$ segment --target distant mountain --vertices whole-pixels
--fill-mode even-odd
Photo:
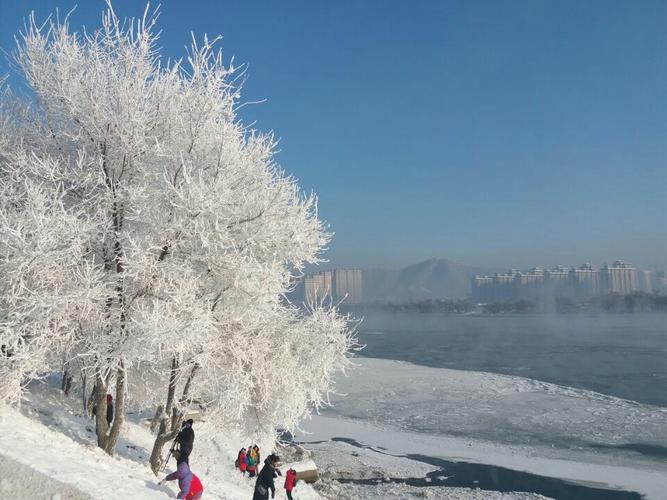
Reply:
[[[407,300],[433,299],[438,298],[447,299],[464,298],[471,294],[471,280],[475,274],[487,274],[495,271],[490,269],[469,266],[443,258],[433,258],[398,270],[384,269],[369,269],[363,271],[364,300],[380,300],[384,299]]]

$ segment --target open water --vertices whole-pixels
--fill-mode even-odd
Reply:
[[[490,372],[520,376],[598,392],[644,403],[667,407],[667,314],[513,316],[503,315],[447,315],[435,313],[388,312],[371,309],[353,311],[354,316],[364,318],[359,327],[359,340],[366,346],[360,354],[364,356],[407,361],[426,366]]]

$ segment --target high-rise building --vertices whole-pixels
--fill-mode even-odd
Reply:
[[[332,298],[332,273],[328,271],[308,275],[304,277],[304,300],[308,303],[320,303],[324,301],[330,301]]]
[[[361,303],[363,298],[362,275],[362,271],[357,269],[337,269],[333,271],[333,296],[336,301],[343,301],[344,304],[348,305]]]
[[[545,271],[544,290],[543,296],[550,299],[558,297],[570,297],[572,294],[572,286],[570,280],[570,269],[560,265]]]
[[[545,275],[543,269],[536,267],[526,272],[515,272],[513,276],[513,283],[515,288],[514,295],[515,298],[533,300],[539,299],[543,292],[544,288]]]
[[[506,302],[515,300],[516,296],[515,297],[516,288],[514,285],[514,275],[519,271],[515,270],[511,270],[506,273],[498,273],[494,274],[492,284],[492,302]]]
[[[572,290],[573,298],[581,300],[587,299],[597,295],[601,292],[600,272],[588,262],[578,267],[570,270],[570,281]]]
[[[635,267],[617,260],[612,266],[604,266],[600,271],[588,263],[572,269],[560,266],[545,271],[537,267],[527,271],[510,270],[506,273],[497,273],[492,276],[484,276],[476,275],[472,280],[472,297],[476,303],[501,302],[509,302],[521,299],[544,301],[551,300],[557,297],[564,297],[580,300],[586,300],[599,294],[613,292],[627,295],[638,289],[638,283]],[[657,287],[657,276],[647,271],[641,271],[639,278],[639,287],[648,291]]]
[[[475,303],[484,303],[493,302],[493,277],[476,275],[472,281],[472,298]]]
[[[655,288],[653,272],[649,270],[636,270],[637,286],[637,290],[649,293],[654,291]]]
[[[601,270],[600,275],[600,279],[603,291],[608,293],[613,292],[621,294],[627,294],[631,293],[637,289],[636,280],[636,270],[632,265],[621,260],[619,260],[610,265],[605,265]]]
[[[667,294],[667,273],[664,271],[657,271],[653,277],[653,288],[657,293],[662,294]]]
[[[362,302],[363,294],[362,271],[357,269],[336,269],[332,271],[327,271],[306,275],[303,279],[303,298],[307,303],[328,301],[341,302],[346,305],[358,304]]]

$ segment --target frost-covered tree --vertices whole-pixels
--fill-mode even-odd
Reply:
[[[315,196],[303,196],[296,182],[274,163],[274,137],[248,129],[235,117],[240,97],[234,67],[225,67],[213,40],[193,44],[185,61],[164,63],[156,50],[155,15],[122,22],[109,7],[99,30],[74,34],[66,23],[37,25],[33,18],[20,39],[16,60],[35,96],[24,106],[7,106],[0,123],[8,138],[0,143],[0,237],[8,240],[2,247],[2,340],[1,370],[14,376],[0,397],[16,399],[21,382],[53,367],[54,358],[76,358],[95,381],[98,444],[112,454],[121,429],[128,390],[136,407],[165,402],[157,415],[158,432],[151,462],[157,470],[163,444],[173,437],[187,406],[194,400],[213,417],[255,436],[267,437],[278,426],[293,427],[303,414],[323,403],[336,370],[345,368],[354,339],[346,321],[333,310],[315,308],[306,314],[283,301],[293,279],[306,263],[314,263],[330,237],[317,215]],[[105,394],[114,387],[116,416],[112,428],[107,430]]]

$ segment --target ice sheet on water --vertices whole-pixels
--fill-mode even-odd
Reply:
[[[346,378],[340,378],[336,389],[346,397],[333,397],[334,409],[327,413],[360,419],[412,431],[468,437],[515,445],[545,446],[559,450],[603,450],[634,460],[655,460],[655,450],[667,449],[667,409],[638,403],[597,393],[514,376],[425,367],[403,362],[365,358],[358,360],[359,367]],[[641,452],[641,445],[653,445],[654,456]]]

